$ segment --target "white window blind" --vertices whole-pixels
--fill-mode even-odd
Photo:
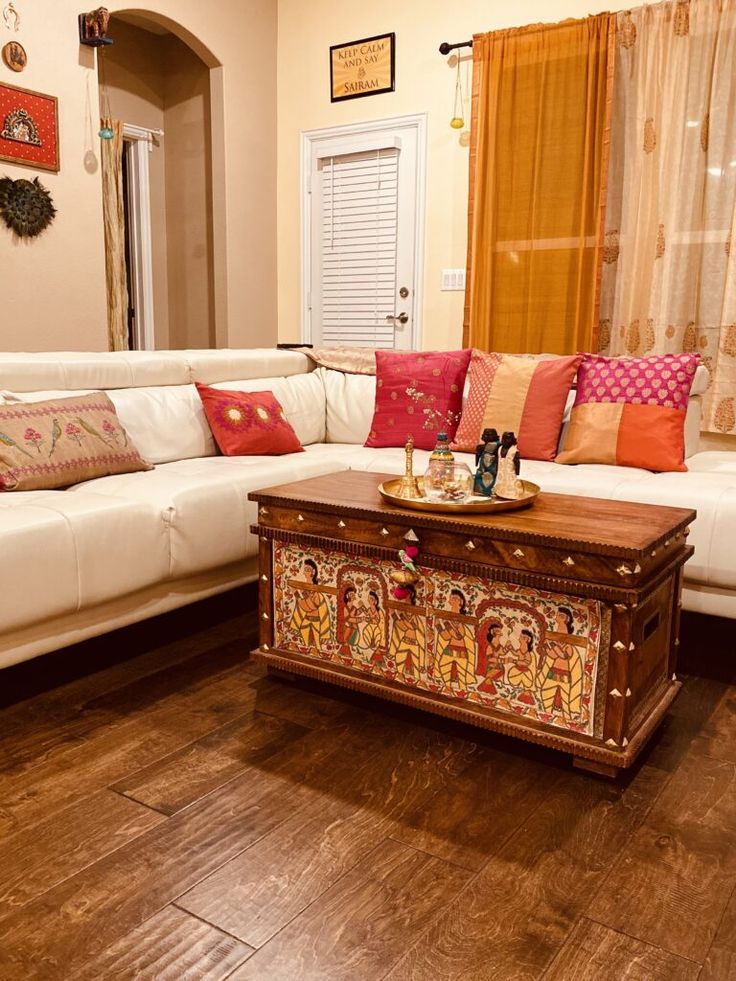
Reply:
[[[322,209],[319,231],[321,340],[324,345],[349,344],[394,348],[394,323],[397,270],[398,181],[398,149],[393,147],[323,158],[319,163]]]

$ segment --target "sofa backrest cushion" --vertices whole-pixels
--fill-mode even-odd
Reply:
[[[70,395],[89,390],[105,390],[154,385],[175,385],[187,383],[190,379],[189,365],[181,353],[171,351],[159,352],[138,351],[134,352],[59,352],[31,354],[25,353],[0,353],[0,388],[20,393],[55,390]]]
[[[368,437],[374,413],[376,386],[376,377],[372,375],[348,374],[338,370],[320,368],[313,373],[320,378],[324,388],[326,399],[326,443],[353,443],[363,445]]]

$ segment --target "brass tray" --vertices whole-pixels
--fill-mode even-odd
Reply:
[[[531,506],[540,492],[540,487],[530,481],[522,480],[525,493],[523,497],[514,500],[491,497],[474,496],[470,500],[460,503],[432,502],[424,498],[409,499],[396,496],[393,492],[398,486],[402,478],[398,477],[378,485],[378,490],[384,500],[393,505],[419,511],[458,514],[481,513],[495,513],[522,509]],[[418,477],[417,481],[419,488],[423,492],[423,477]]]

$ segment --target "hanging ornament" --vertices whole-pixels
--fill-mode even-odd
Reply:
[[[454,103],[453,116],[450,122],[450,126],[454,129],[462,129],[465,124],[463,116],[463,102],[460,69],[460,58],[458,54],[456,61],[457,61],[457,66],[456,81]]]
[[[100,100],[101,126],[98,132],[99,138],[103,140],[112,140],[114,136],[114,131],[112,127],[112,114],[110,106],[109,94],[106,82],[104,67],[103,49],[98,49],[98,68],[100,92]]]
[[[19,14],[12,1],[12,0],[9,1],[3,10],[3,19],[8,30],[19,31],[21,19]]]

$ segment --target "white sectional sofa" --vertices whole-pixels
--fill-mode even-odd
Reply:
[[[109,393],[122,423],[153,470],[95,479],[63,490],[0,493],[0,668],[217,593],[255,578],[258,542],[248,530],[256,515],[247,493],[259,488],[339,470],[353,469],[402,473],[404,450],[364,448],[373,412],[375,378],[317,368],[301,353],[276,349],[88,354],[0,354],[0,400],[35,401],[101,389]],[[699,512],[690,537],[696,553],[686,567],[685,609],[736,617],[736,453],[695,452],[687,459],[688,473],[654,474],[644,470],[588,465],[575,467],[525,460],[522,474],[548,491],[693,507]],[[274,391],[307,452],[278,457],[227,457],[219,456],[193,382],[224,388]],[[696,450],[699,395],[696,375],[688,423],[690,450]],[[428,452],[415,452],[416,472],[425,469]]]

